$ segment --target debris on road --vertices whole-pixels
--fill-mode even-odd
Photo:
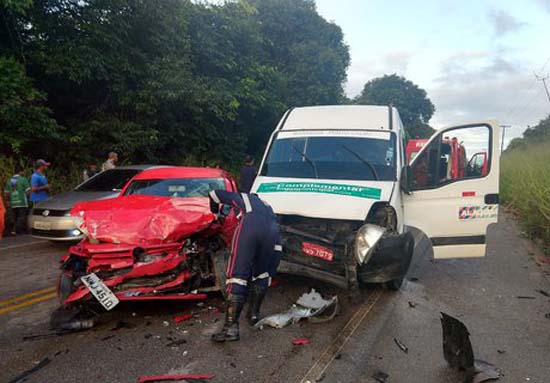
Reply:
[[[550,297],[550,293],[547,292],[547,291],[540,289],[539,289],[535,290],[535,291],[547,297]]]
[[[131,329],[135,327],[136,327],[136,325],[122,320],[119,320],[117,323],[110,331],[116,331],[120,329]]]
[[[545,318],[548,319],[550,319],[550,313],[546,313],[548,314],[545,314]]]
[[[143,383],[163,381],[187,380],[207,380],[211,379],[216,376],[212,374],[181,374],[179,375],[169,375],[147,376],[142,376],[138,378],[138,383]]]
[[[531,299],[529,300],[537,299],[533,296],[517,296],[517,299]]]
[[[194,315],[187,313],[189,314],[185,314],[178,316],[174,317],[173,319],[175,323],[179,323],[183,321],[191,319],[193,316]]]
[[[268,316],[258,322],[254,327],[262,329],[266,325],[276,328],[282,328],[290,324],[306,318],[318,323],[328,321],[334,318],[338,311],[338,297],[335,296],[327,300],[323,299],[321,295],[313,289],[308,293],[304,293],[290,309],[285,312]]]
[[[396,338],[394,338],[394,341],[397,346],[405,353],[408,354],[408,347],[406,346]]]
[[[187,343],[187,340],[183,339],[178,339],[176,340],[172,340],[164,346],[169,347],[179,347],[179,346]]]
[[[19,383],[25,381],[27,377],[41,369],[47,365],[51,362],[51,358],[47,357],[43,359],[37,364],[37,365],[27,370],[16,377],[9,381],[9,383]]]
[[[380,383],[385,383],[388,381],[389,375],[386,373],[382,371],[376,371],[372,376],[373,379]]]
[[[417,303],[409,301],[408,300],[408,304],[410,308],[415,308],[417,305]]]
[[[467,375],[466,383],[479,383],[487,381],[499,379],[502,375],[499,369],[487,362],[474,359],[473,349],[469,337],[470,333],[464,324],[457,319],[442,312],[441,321],[443,333],[443,349],[444,357],[450,367],[465,371]]]
[[[310,343],[309,339],[305,338],[297,338],[299,339],[294,339],[292,342],[293,345],[305,345]]]

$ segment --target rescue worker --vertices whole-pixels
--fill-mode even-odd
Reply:
[[[239,193],[222,190],[214,190],[209,193],[211,212],[219,214],[221,204],[229,205],[236,210],[239,223],[234,234],[231,251],[226,270],[226,312],[224,325],[220,331],[212,336],[212,340],[216,342],[235,341],[239,340],[239,318],[250,291],[249,318],[251,324],[255,324],[259,319],[261,306],[272,278],[276,271],[280,260],[280,253],[282,249],[279,243],[279,232],[275,214],[270,206],[254,194]]]

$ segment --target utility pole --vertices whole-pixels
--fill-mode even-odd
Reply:
[[[505,135],[505,131],[506,129],[511,127],[511,125],[500,125],[501,130],[502,129],[501,146],[501,153],[503,152],[504,142]]]
[[[534,72],[535,77],[538,81],[542,81],[544,86],[549,103],[550,103],[550,93],[547,86],[546,81],[549,77],[549,75],[547,72],[546,76],[540,76],[535,73]]]

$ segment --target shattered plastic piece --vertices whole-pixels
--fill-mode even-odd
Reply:
[[[187,380],[205,380],[212,379],[216,376],[213,374],[181,374],[179,375],[169,375],[147,376],[143,376],[138,378],[138,383],[143,383],[161,381]]]
[[[309,339],[305,338],[299,338],[292,341],[293,346],[294,345],[305,345],[310,343]]]
[[[261,328],[266,325],[276,328],[282,328],[292,323],[296,323],[301,319],[307,318],[317,322],[323,322],[333,319],[338,311],[338,298],[335,296],[328,300],[323,299],[321,295],[313,289],[308,293],[303,294],[291,308],[285,312],[268,316],[259,321],[254,327]],[[327,312],[329,308],[333,308],[332,312],[330,312],[328,316],[322,317],[323,314]]]
[[[182,314],[184,315],[177,316],[173,318],[173,319],[175,323],[179,323],[186,320],[191,319],[193,315],[191,314]]]
[[[464,324],[458,320],[442,312],[441,320],[443,331],[443,345],[444,357],[451,367],[466,371],[467,373],[466,383],[479,383],[487,381],[499,379],[502,374],[496,367],[489,363],[479,360],[475,360],[472,346],[469,337],[470,333]]]
[[[388,380],[389,376],[387,373],[380,371],[376,371],[372,376],[373,379],[380,383],[386,383]]]
[[[408,352],[408,347],[406,346],[396,338],[394,338],[394,341],[397,346],[405,353],[407,354]]]
[[[443,350],[445,360],[449,363],[450,367],[457,368],[464,370],[472,369],[474,366],[474,360],[473,349],[469,337],[470,334],[465,325],[455,318],[441,312],[441,320],[443,332]]]
[[[23,382],[25,381],[27,377],[41,369],[47,365],[51,362],[51,358],[47,357],[43,359],[37,364],[37,365],[27,370],[16,377],[9,381],[9,383],[18,383]]]

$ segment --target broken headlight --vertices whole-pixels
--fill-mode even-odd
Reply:
[[[356,235],[355,242],[355,251],[358,262],[361,264],[365,263],[370,257],[375,247],[378,242],[382,237],[386,230],[386,229],[380,226],[371,224],[364,224],[358,231]]]

